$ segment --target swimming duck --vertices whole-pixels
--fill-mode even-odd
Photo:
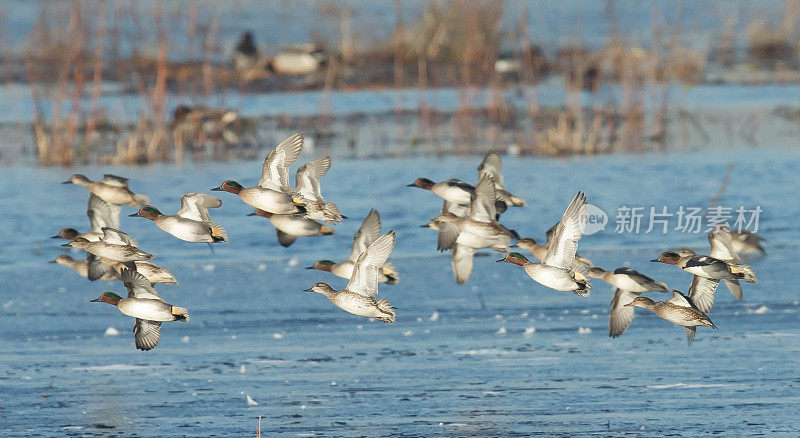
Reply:
[[[282,49],[267,65],[268,70],[275,73],[287,75],[306,75],[316,72],[326,61],[326,56],[323,50],[313,44],[300,44]]]
[[[164,301],[146,278],[136,271],[134,267],[130,266],[121,272],[122,281],[129,292],[127,298],[123,298],[111,291],[105,292],[99,297],[90,302],[102,302],[116,306],[124,314],[136,318],[133,329],[136,348],[144,351],[153,349],[158,345],[160,338],[160,328],[162,322],[175,321],[189,322],[189,315],[187,309],[182,307],[172,306]]]
[[[128,235],[118,230],[107,227],[102,228],[104,234],[103,238],[97,242],[91,242],[84,238],[79,237],[61,246],[70,246],[84,250],[99,257],[119,262],[123,262],[153,259],[153,255],[144,252],[134,245]]]
[[[259,56],[258,49],[254,43],[252,32],[246,31],[242,33],[238,42],[234,49],[234,63],[236,71],[243,72],[249,70],[258,62]]]
[[[217,198],[210,195],[199,193],[189,193],[181,196],[181,206],[177,213],[172,215],[164,215],[158,209],[151,205],[142,206],[138,212],[130,215],[132,217],[142,217],[151,220],[162,230],[182,240],[190,242],[197,242],[216,243],[229,240],[227,234],[222,226],[211,220],[208,212],[208,208],[218,208],[222,206],[222,202]]]
[[[307,292],[316,292],[324,295],[336,306],[349,313],[360,316],[374,318],[386,323],[394,323],[396,316],[394,308],[384,299],[375,300],[374,296],[378,293],[378,276],[381,268],[387,260],[395,244],[396,238],[394,231],[390,231],[376,240],[359,256],[354,265],[352,278],[344,289],[337,291],[327,284],[322,282],[314,284],[311,288],[303,290]]]
[[[73,228],[64,228],[51,238],[63,238],[68,240],[72,240],[78,237],[83,237],[90,241],[99,241],[103,235],[102,230],[103,227],[119,228],[119,214],[122,208],[115,204],[109,203],[103,200],[91,192],[90,194],[87,206],[87,213],[90,223],[90,231],[82,234]]]
[[[706,314],[698,309],[694,304],[691,299],[677,290],[673,290],[673,298],[667,301],[655,302],[649,298],[640,296],[624,306],[631,307],[640,307],[650,310],[661,318],[684,327],[688,342],[691,344],[695,338],[697,326],[704,326],[716,329],[716,327]]]
[[[296,215],[279,215],[256,209],[254,213],[251,213],[247,216],[260,216],[269,219],[273,226],[275,227],[278,240],[281,246],[288,247],[292,245],[298,237],[321,236],[334,234],[334,230],[316,221]]]
[[[653,291],[665,293],[670,291],[664,282],[658,282],[647,276],[627,267],[622,267],[612,271],[606,271],[597,267],[593,267],[586,272],[589,277],[601,279],[616,288],[615,292],[611,301],[609,317],[609,335],[613,338],[620,336],[630,324],[634,316],[633,308],[626,307],[626,305],[645,292]]]
[[[765,250],[762,243],[765,239],[759,235],[755,233],[743,230],[733,230],[729,232],[732,239],[732,246],[737,254],[765,254]]]
[[[589,296],[591,287],[588,278],[580,272],[581,268],[575,264],[575,256],[579,240],[583,234],[586,223],[581,217],[586,207],[586,197],[580,190],[575,196],[565,211],[559,223],[552,234],[546,255],[540,263],[532,263],[519,253],[508,253],[505,258],[498,261],[520,265],[533,280],[543,285],[558,291],[571,291],[578,295],[585,297]]]
[[[291,214],[305,212],[305,208],[301,200],[292,198],[292,190],[289,184],[288,169],[298,158],[303,146],[303,137],[301,133],[296,133],[281,143],[267,155],[263,163],[261,177],[258,185],[253,187],[245,188],[237,182],[232,180],[225,181],[218,187],[210,190],[217,191],[226,191],[237,195],[246,203],[261,210],[276,214]]]
[[[543,245],[537,243],[533,238],[521,238],[514,244],[510,246],[514,247],[518,247],[528,251],[539,260],[543,260],[546,256],[549,242]],[[592,261],[576,253],[575,260],[576,265],[587,269],[593,267]]]
[[[136,208],[151,201],[146,195],[133,193],[128,187],[128,179],[122,177],[106,174],[101,181],[93,182],[84,175],[80,174],[73,174],[69,180],[63,182],[63,184],[74,184],[86,187],[89,192],[96,195],[103,200],[112,204],[121,205],[128,205]]]
[[[458,217],[451,213],[442,214],[433,221],[433,225],[439,232],[437,246],[440,251],[451,250],[451,265],[457,284],[462,285],[469,279],[473,266],[473,258],[475,250],[483,248],[489,248],[503,252],[508,251],[512,238],[520,237],[496,221],[495,206],[496,190],[491,177],[485,176],[479,183],[472,198],[468,215],[464,217]]]
[[[306,269],[316,269],[330,272],[338,277],[351,280],[354,270],[355,264],[359,257],[375,240],[379,238],[381,231],[381,221],[380,214],[374,209],[368,213],[354,237],[351,252],[348,258],[344,261],[340,263],[336,263],[330,260],[320,260]],[[378,272],[378,279],[379,283],[396,284],[399,280],[399,274],[393,264],[387,261],[381,267]]]
[[[343,217],[335,203],[325,201],[321,194],[320,180],[327,172],[331,165],[331,158],[326,156],[309,162],[299,168],[296,173],[295,196],[303,201],[306,211],[306,216],[308,219],[319,220],[331,223],[340,223]]]
[[[479,180],[485,176],[489,176],[495,184],[497,199],[505,203],[508,207],[515,206],[519,207],[527,205],[524,200],[513,195],[504,188],[503,178],[501,173],[502,163],[500,156],[493,152],[486,154],[483,160],[478,167],[478,176]]]

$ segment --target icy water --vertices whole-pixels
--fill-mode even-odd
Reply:
[[[246,184],[256,183],[261,163],[192,164],[181,167],[48,169],[13,166],[0,169],[0,375],[0,436],[254,436],[260,414],[264,436],[464,436],[593,435],[597,436],[796,435],[800,385],[797,363],[800,346],[798,287],[785,279],[796,271],[798,203],[800,149],[753,149],[657,155],[622,155],[554,160],[505,158],[505,184],[530,204],[507,212],[502,221],[524,235],[541,239],[579,188],[612,217],[606,230],[582,239],[579,251],[605,269],[628,265],[685,292],[691,277],[675,267],[648,262],[665,248],[685,246],[706,250],[704,234],[616,234],[613,225],[620,206],[707,206],[730,163],[736,164],[721,206],[763,208],[759,231],[769,240],[767,257],[751,261],[760,283],[745,285],[745,300],[739,303],[723,288],[710,315],[720,330],[699,328],[696,344],[688,346],[682,329],[641,310],[626,333],[618,340],[607,337],[607,311],[613,288],[595,280],[590,298],[554,292],[534,283],[516,266],[495,263],[500,254],[477,257],[472,277],[465,286],[455,286],[448,256],[435,251],[435,233],[418,226],[437,214],[441,204],[432,193],[404,186],[417,177],[475,179],[478,157],[431,160],[335,160],[322,191],[349,216],[332,237],[301,239],[289,249],[279,247],[268,221],[244,215],[251,210],[233,195],[222,193],[223,207],[211,215],[228,229],[231,241],[211,254],[206,245],[181,242],[123,208],[122,226],[180,280],[180,285],[157,287],[167,302],[190,308],[190,323],[165,323],[159,347],[147,353],[134,350],[131,320],[106,304],[88,303],[105,290],[125,291],[120,283],[91,283],[64,267],[46,263],[66,251],[49,237],[66,225],[86,229],[86,190],[59,184],[75,170],[94,178],[107,171],[130,176],[134,190],[148,194],[165,213],[177,210],[181,193],[208,190],[231,176]],[[317,280],[340,287],[346,282],[325,272],[303,269],[319,258],[343,259],[349,253],[352,235],[371,206],[381,211],[384,228],[397,231],[398,243],[392,257],[402,276],[398,286],[380,285],[381,294],[398,308],[397,324],[389,325],[345,314],[319,295],[301,292]],[[103,335],[110,326],[120,331],[118,336]],[[247,395],[259,404],[249,407]]]

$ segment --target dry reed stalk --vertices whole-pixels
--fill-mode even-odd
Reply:
[[[94,140],[94,134],[99,107],[99,100],[101,92],[102,72],[103,72],[104,36],[106,25],[106,2],[102,0],[99,4],[99,16],[95,36],[95,42],[93,83],[89,117],[87,123],[85,141],[90,153],[93,148]],[[89,154],[86,154],[86,160]]]
[[[202,69],[203,75],[203,84],[204,96],[207,97],[214,91],[214,79],[213,68],[211,63],[211,59],[213,55],[215,36],[218,28],[219,14],[219,7],[215,11],[215,12],[207,32],[204,47],[204,57]]]

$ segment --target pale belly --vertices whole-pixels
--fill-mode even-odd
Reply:
[[[316,236],[321,234],[319,230],[319,224],[318,224],[312,220],[300,218],[290,215],[274,215],[269,218],[271,223],[278,229],[283,232],[291,235],[300,236]]]
[[[640,293],[646,292],[649,290],[647,288],[642,286],[638,283],[633,280],[629,277],[625,275],[616,275],[616,273],[613,277],[613,281],[612,285],[618,288],[626,291]]]
[[[256,187],[250,187],[242,190],[239,194],[240,198],[246,203],[252,206],[265,211],[276,214],[290,214],[298,211],[292,200],[291,196],[285,193],[273,190]]]
[[[341,278],[344,278],[349,280],[352,276],[354,268],[354,263],[347,261],[334,265],[330,271],[335,275]]]
[[[155,221],[156,225],[164,231],[182,240],[192,242],[213,242],[214,240],[211,235],[211,228],[200,222],[195,221],[174,216],[166,216],[159,218]]]
[[[469,204],[471,201],[471,195],[468,191],[455,187],[445,186],[434,186],[431,191],[438,196],[450,202],[453,202],[459,204]]]
[[[105,201],[111,203],[119,205],[125,205],[134,202],[131,192],[123,187],[115,187],[102,184],[93,184],[88,187],[90,191]]]
[[[382,316],[382,312],[377,308],[372,299],[350,292],[341,292],[330,301],[338,307],[347,312],[356,315],[366,317],[375,317]]]
[[[154,321],[174,321],[175,319],[171,312],[171,306],[163,301],[148,299],[143,299],[129,298],[121,300],[118,304],[118,309],[124,314],[136,318]]]
[[[570,272],[566,270],[542,264],[531,264],[523,266],[527,274],[535,281],[549,288],[560,291],[573,291],[579,288],[573,279]]]

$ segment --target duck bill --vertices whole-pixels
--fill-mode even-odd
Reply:
[[[57,235],[52,236],[49,238],[54,239],[61,238],[61,236],[57,234]]]
[[[222,187],[220,186],[218,187],[209,189],[212,191],[223,191]]]
[[[256,212],[252,212],[248,214],[246,215],[248,216],[257,216],[257,213]]]
[[[314,266],[309,266],[311,267],[307,267],[304,269],[310,269],[308,270],[312,269],[316,269],[316,267]]]
[[[129,217],[141,217],[141,216],[137,211],[136,213],[130,214]]]
[[[423,224],[425,225],[421,225],[418,227],[423,228],[430,228],[430,225],[428,224]]]
[[[417,187],[416,184],[412,183],[413,184],[408,184],[405,186],[410,187]]]
[[[504,259],[499,259],[501,260],[496,260],[497,263],[503,262],[507,261]]]
[[[55,264],[58,262],[55,260],[50,260],[52,261],[48,261],[48,263]]]
[[[60,245],[63,247],[70,247],[71,242],[67,242],[67,243]]]
[[[650,262],[660,262],[660,260],[658,259],[651,259]]]
[[[313,292],[312,288],[307,288],[309,289],[304,289],[303,292]]]
[[[95,298],[97,299],[90,300],[90,302],[99,302],[102,300],[99,298]]]
[[[70,180],[66,180],[68,181],[63,181],[62,184],[72,184],[72,181]]]

